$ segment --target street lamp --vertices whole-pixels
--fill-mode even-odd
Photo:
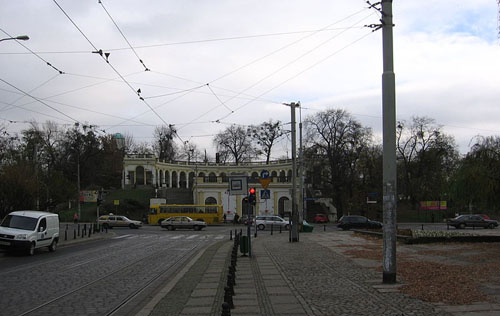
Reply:
[[[0,41],[11,40],[29,40],[29,37],[26,35],[21,35],[16,37],[12,37],[1,39],[0,40]]]

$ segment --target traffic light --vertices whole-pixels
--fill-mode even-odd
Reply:
[[[256,189],[254,188],[250,188],[249,191],[248,201],[250,205],[256,205]]]

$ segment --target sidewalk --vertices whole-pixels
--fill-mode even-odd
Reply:
[[[475,314],[448,313],[436,305],[410,298],[398,291],[399,284],[385,285],[381,283],[381,273],[357,264],[352,260],[322,245],[326,234],[319,233],[301,234],[299,243],[288,243],[288,233],[276,233],[271,236],[269,232],[260,232],[258,238],[252,238],[253,258],[238,256],[237,265],[235,293],[233,300],[235,308],[231,310],[231,315],[391,315],[479,315]],[[167,294],[158,299],[155,306],[139,315],[221,315],[224,291],[233,242],[226,241],[210,247],[171,289]]]

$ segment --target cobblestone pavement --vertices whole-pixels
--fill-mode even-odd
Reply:
[[[140,235],[111,236],[117,241],[75,252],[58,252],[56,256],[46,260],[29,262],[29,257],[23,258],[23,264],[18,267],[0,269],[0,315],[12,316],[17,315],[106,315],[110,310],[124,302],[135,294],[138,290],[154,281],[159,277],[167,279],[176,271],[177,265],[194,253],[220,240],[224,235],[203,236],[198,234],[182,235]]]
[[[363,239],[357,237],[351,232],[320,232],[300,235],[300,243],[288,243],[288,234],[278,234],[260,233],[257,238],[252,238],[253,258],[239,256],[237,262],[235,294],[233,298],[235,308],[230,311],[232,316],[269,315],[410,315],[450,315],[459,316],[500,315],[500,306],[493,304],[476,304],[464,306],[447,306],[425,302],[408,296],[398,291],[401,284],[382,284],[382,273],[373,270],[374,262],[352,259],[343,255],[341,250],[333,245],[363,243]],[[142,313],[137,315],[181,315],[185,316],[206,315],[221,315],[221,308],[232,243],[227,241],[221,243],[215,248],[206,252],[166,296],[153,308],[151,313]]]

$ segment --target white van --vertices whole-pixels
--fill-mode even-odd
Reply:
[[[30,255],[34,255],[35,249],[43,247],[48,247],[51,252],[56,250],[59,237],[59,218],[57,214],[45,212],[24,210],[12,212],[6,216],[0,225],[0,248],[10,250],[21,250]]]

